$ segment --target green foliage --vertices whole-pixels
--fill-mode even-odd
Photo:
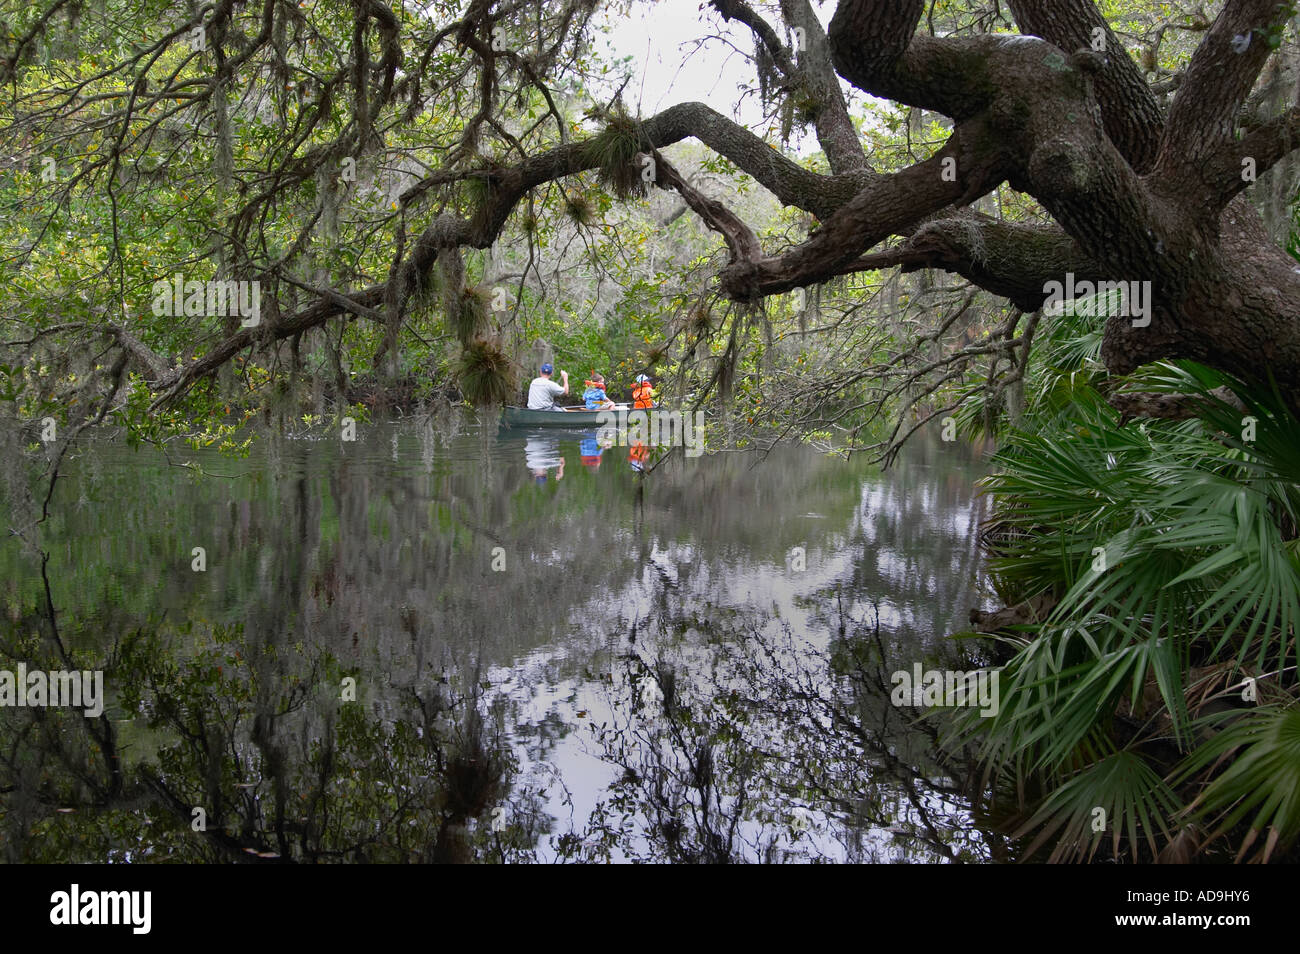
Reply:
[[[1300,457],[1294,441],[1300,422],[1279,394],[1189,363],[1156,365],[1129,382],[1130,389],[1192,396],[1197,418],[1121,424],[1099,389],[1108,383],[1095,362],[1095,332],[1051,336],[1032,370],[1036,388],[1024,426],[1006,432],[986,487],[994,496],[992,570],[1000,593],[1009,603],[1044,595],[1056,604],[1047,619],[1004,639],[1015,653],[1001,669],[1001,709],[991,720],[962,717],[957,738],[981,737],[986,757],[1010,792],[1023,791],[1031,778],[1049,794],[1022,814],[1021,833],[1037,830],[1035,849],[1057,834],[1053,858],[1090,855],[1104,839],[1089,825],[1093,808],[1104,807],[1116,827],[1106,829],[1113,851],[1145,849],[1149,860],[1197,820],[1218,820],[1203,844],[1229,835],[1244,855],[1266,822],[1270,833],[1262,854],[1291,848],[1300,832],[1300,804],[1263,787],[1246,804],[1260,810],[1249,820],[1242,805],[1243,779],[1258,781],[1262,771],[1220,757],[1248,744],[1251,765],[1277,769],[1295,756],[1293,740],[1266,708],[1252,711],[1231,687],[1245,677],[1270,680],[1285,710],[1296,699],[1294,628],[1300,617]],[[1203,709],[1211,701],[1232,707],[1233,727],[1218,733]]]
[[[1216,833],[1228,833],[1243,824],[1248,827],[1235,859],[1244,858],[1263,832],[1268,832],[1259,855],[1267,862],[1279,846],[1292,845],[1300,834],[1300,709],[1293,704],[1286,706],[1268,706],[1234,717],[1230,724],[1222,725],[1227,719],[1222,714],[1207,721],[1222,726],[1213,738],[1190,755],[1178,778],[1191,779],[1224,765],[1191,807],[1193,816],[1216,826]]]
[[[1091,762],[1067,779],[1044,801],[1039,809],[1017,832],[1018,837],[1037,829],[1037,836],[1026,849],[1030,855],[1056,837],[1050,860],[1090,859],[1103,841],[1110,840],[1113,855],[1120,855],[1122,837],[1132,846],[1144,845],[1152,858],[1160,851],[1155,835],[1169,840],[1171,819],[1181,806],[1170,788],[1145,760],[1132,752],[1117,751]]]

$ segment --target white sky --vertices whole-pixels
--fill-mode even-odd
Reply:
[[[699,45],[699,40],[711,33],[723,33],[738,50],[752,52],[753,44],[749,30],[740,23],[724,24],[711,8],[700,9],[702,0],[637,0],[628,16],[622,16],[606,8],[602,12],[602,21],[611,25],[612,56],[633,56],[634,74],[624,93],[624,103],[648,117],[676,103],[699,100],[753,128],[763,121],[756,96],[747,97],[740,106],[740,82],[755,83],[754,71],[735,48],[717,39]]]
[[[742,99],[744,84],[756,87],[757,77],[746,55],[753,53],[754,41],[750,29],[738,21],[726,22],[702,0],[633,0],[627,13],[616,12],[612,7],[630,4],[614,4],[601,8],[596,23],[610,25],[608,59],[632,58],[632,78],[623,93],[624,104],[645,118],[679,102],[701,101],[772,142],[776,131],[765,123],[756,90]],[[786,149],[796,154],[805,154],[820,148],[810,130],[795,133]],[[814,0],[814,8],[825,27],[835,6]],[[778,12],[760,9],[784,40],[784,30]],[[619,73],[610,95],[626,74],[626,68]]]

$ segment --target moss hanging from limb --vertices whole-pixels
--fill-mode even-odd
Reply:
[[[358,4],[355,13],[351,50],[352,60],[350,64],[352,75],[354,114],[358,135],[358,142],[363,148],[370,142],[373,132],[372,121],[366,89],[369,70],[368,25],[368,17],[363,4]]]
[[[756,37],[755,44],[754,64],[759,86],[760,102],[765,105],[771,105],[780,93],[785,79],[770,49],[761,39]]]
[[[214,169],[221,194],[228,194],[232,186],[233,168],[233,155],[232,134],[229,118],[228,97],[231,84],[231,65],[228,61],[224,45],[228,34],[234,4],[227,3],[218,5],[206,27],[207,40],[214,59],[214,68],[209,87],[209,102],[212,110],[215,144]]]
[[[364,149],[379,136],[374,129],[373,118],[387,104],[393,93],[394,79],[403,59],[399,30],[399,22],[392,10],[377,0],[356,0],[352,39],[352,55],[351,68],[355,117],[360,148]],[[378,67],[382,75],[381,86],[372,102],[368,94],[370,73],[369,24],[372,19],[376,22],[380,35],[381,57]]]
[[[485,334],[489,329],[489,301],[487,296],[481,289],[474,287],[465,287],[460,292],[454,315],[450,317],[452,330],[463,345]]]
[[[214,167],[221,195],[228,195],[231,191],[234,164],[232,138],[227,99],[228,93],[228,81],[219,68],[213,82],[212,96],[214,134],[216,142]]]
[[[730,331],[727,344],[722,355],[718,359],[713,376],[704,389],[704,393],[709,393],[715,388],[719,398],[719,403],[724,407],[729,404],[734,387],[737,366],[740,355],[740,336],[747,321],[753,317],[754,310],[746,305],[738,314],[733,311]]]
[[[456,298],[465,286],[465,269],[463,257],[456,246],[446,246],[438,250],[437,260],[445,312],[448,317],[449,325],[453,323],[451,318],[456,308]]]
[[[467,284],[465,262],[460,248],[456,246],[440,247],[437,254],[438,283],[446,327],[453,334],[464,348],[469,348],[475,340],[487,338],[490,330],[490,303],[488,295],[481,289]]]
[[[340,201],[340,188],[335,172],[327,164],[322,163],[315,175],[317,195],[321,213],[319,221],[318,236],[328,244],[338,240],[338,221]]]
[[[410,266],[403,261],[406,237],[404,214],[399,218],[395,239],[395,248],[383,297],[384,307],[383,311],[385,332],[372,364],[377,371],[383,366],[389,379],[396,380],[399,370],[398,337],[404,311],[409,299],[406,284],[398,279]],[[386,356],[388,362],[381,364]]]

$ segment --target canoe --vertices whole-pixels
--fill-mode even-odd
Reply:
[[[501,422],[503,426],[520,428],[547,427],[574,429],[595,428],[606,422],[610,422],[610,417],[601,419],[602,410],[588,410],[584,407],[568,408],[562,411],[533,410],[516,407],[507,407],[503,409]]]

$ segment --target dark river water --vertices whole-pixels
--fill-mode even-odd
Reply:
[[[890,701],[891,671],[971,659],[951,635],[984,600],[976,528],[985,504],[974,486],[982,468],[967,445],[918,441],[888,472],[802,447],[669,458],[646,473],[625,446],[602,450],[579,434],[499,432],[495,419],[456,418],[359,425],[354,443],[320,427],[292,436],[259,434],[244,459],[172,444],[165,451],[99,440],[71,451],[40,524],[45,485],[6,478],[7,524],[23,532],[0,543],[5,669],[103,671],[105,712],[91,718],[72,708],[0,707],[0,840],[8,861],[988,861],[1009,850],[984,827],[963,754],[939,749],[942,726]]]

